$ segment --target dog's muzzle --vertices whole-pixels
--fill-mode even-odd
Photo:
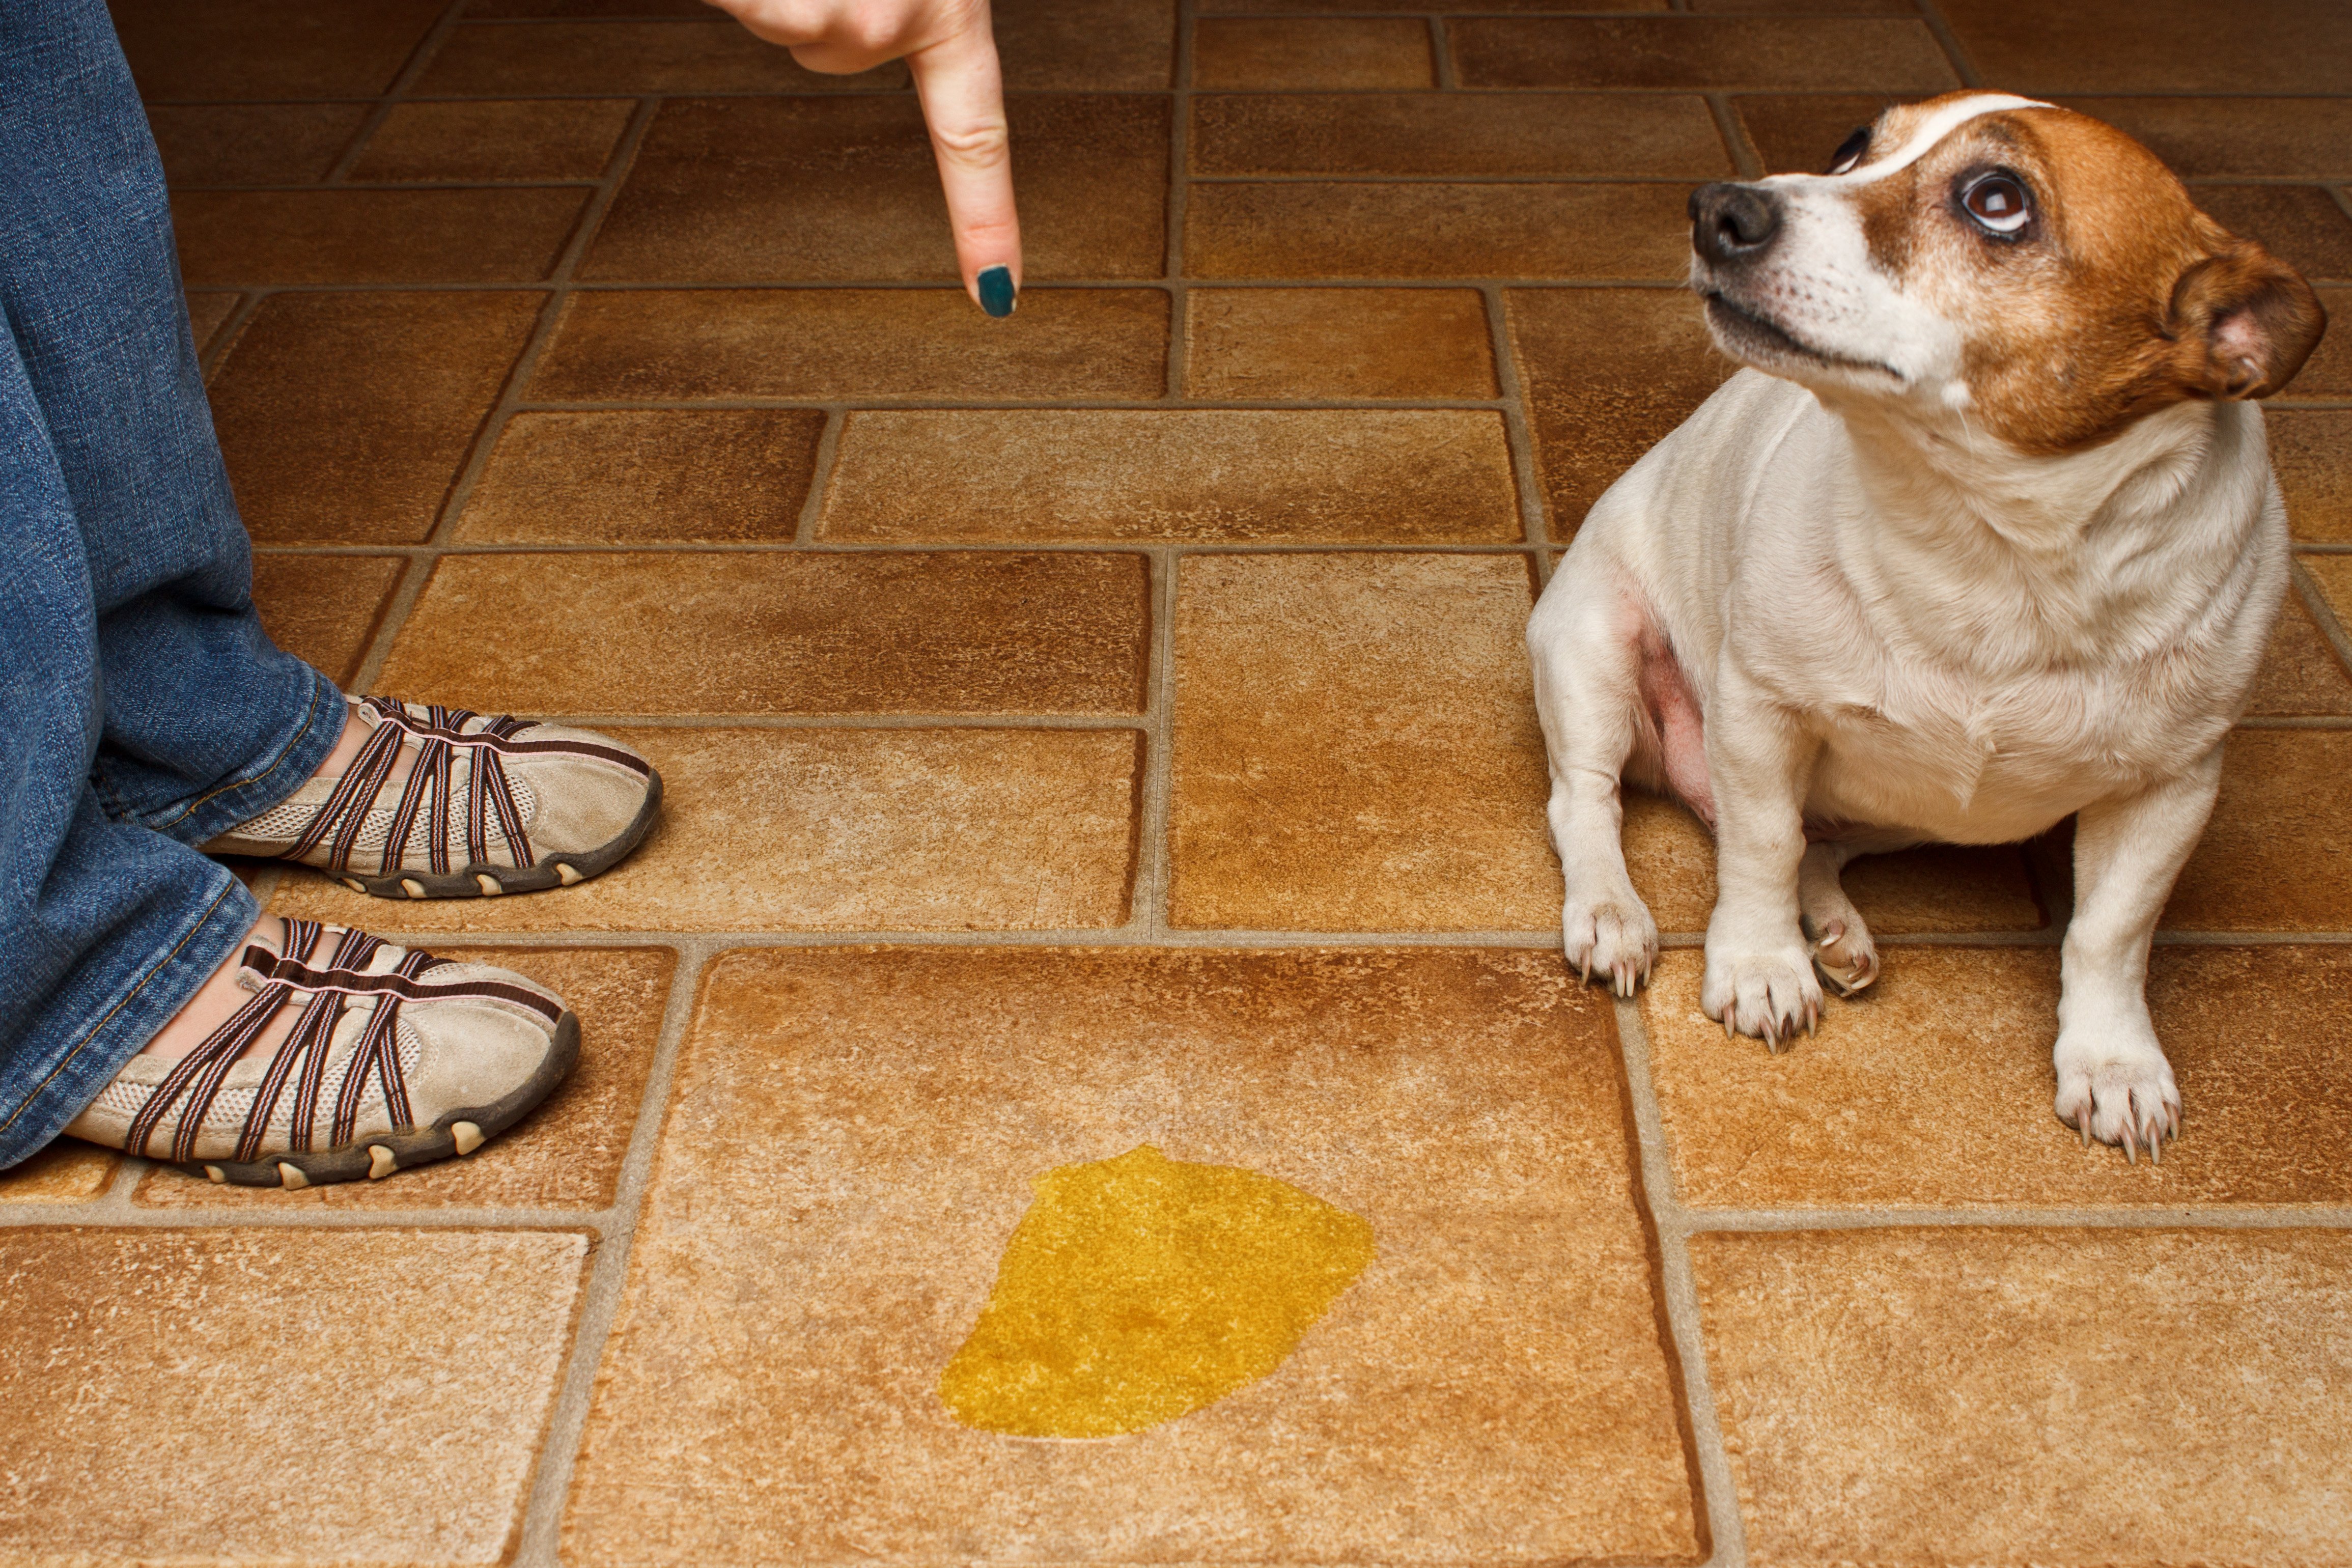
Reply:
[[[1754,264],[1771,249],[1783,226],[1783,201],[1778,192],[1749,184],[1717,181],[1699,187],[1690,197],[1688,208],[1692,225],[1692,248],[1711,267],[1725,268]]]

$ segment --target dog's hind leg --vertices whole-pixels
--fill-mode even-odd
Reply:
[[[1587,979],[1599,974],[1619,996],[1630,996],[1656,963],[1658,942],[1656,923],[1627,876],[1622,844],[1621,778],[1630,759],[1644,748],[1650,771],[1663,772],[1640,695],[1642,644],[1648,620],[1632,587],[1594,553],[1572,553],[1547,587],[1527,630],[1538,709],[1547,743],[1551,784],[1547,818],[1564,873],[1563,946],[1569,963]]]

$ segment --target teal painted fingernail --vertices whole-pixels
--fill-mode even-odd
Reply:
[[[1010,315],[1014,309],[1015,290],[1009,267],[1001,265],[982,270],[977,278],[979,303],[990,317],[1002,318]]]

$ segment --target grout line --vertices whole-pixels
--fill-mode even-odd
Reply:
[[[827,411],[826,421],[812,459],[810,486],[800,514],[792,545],[803,548],[815,542],[847,416],[838,408]]]
[[[241,291],[229,315],[213,330],[210,342],[197,344],[200,374],[207,389],[266,296],[266,291]],[[197,289],[183,292],[225,292],[230,290]]]
[[[1433,15],[1426,19],[1431,37],[1431,58],[1434,88],[1440,90],[1460,90],[1460,83],[1445,20],[1443,16]]]
[[[1712,1542],[1709,1568],[1744,1568],[1748,1559],[1744,1532],[1717,1409],[1707,1372],[1702,1323],[1686,1247],[1688,1229],[1674,1182],[1651,1066],[1647,1037],[1636,1001],[1615,1001],[1614,1015],[1639,1147],[1643,1195],[1659,1251],[1663,1312],[1674,1342],[1665,1349],[1680,1362],[1684,1408],[1698,1466],[1705,1520]]]
[[[1685,277],[1616,277],[1597,275],[1506,276],[1387,276],[1359,274],[1346,277],[1249,275],[1189,280],[1223,288],[1286,289],[1304,288],[1390,289],[1457,289],[1487,282],[1520,289],[1648,289],[1680,291],[1689,287]],[[837,279],[740,277],[695,279],[639,279],[574,281],[568,287],[571,293],[767,291],[947,291],[940,279]],[[395,280],[320,283],[217,279],[187,285],[192,292],[324,293],[546,292],[549,281],[466,280],[415,282]],[[1038,287],[1056,290],[1135,291],[1167,288],[1164,277],[1117,277],[1087,279],[1060,279]],[[2348,400],[2281,398],[2269,401],[2283,406],[2338,406]],[[1651,181],[1642,183],[1687,189],[1691,182]],[[1510,184],[1569,184],[1512,180]]]
[[[2352,672],[2352,639],[2321,586],[2301,560],[2291,558],[2291,580],[2305,606],[2328,643],[2336,657],[2347,672]]]
[[[675,1079],[676,1066],[716,943],[708,939],[689,938],[677,943],[679,963],[673,974],[667,1009],[605,1228],[596,1250],[560,1391],[551,1411],[520,1533],[515,1568],[552,1568],[559,1561],[561,1521],[605,1346],[618,1310],[633,1245]]]
[[[571,281],[625,178],[656,110],[652,101],[641,101],[617,141],[596,194],[587,200],[555,265],[541,286],[547,291],[532,332],[506,378],[498,399],[483,419],[467,459],[448,490],[429,543],[439,543],[452,535],[513,413],[523,401],[525,388],[556,333],[569,299]]]
[[[378,679],[396,638],[438,563],[432,553],[421,551],[414,553],[400,580],[380,613],[377,627],[354,671],[348,690],[353,694],[369,693]]]
[[[1983,76],[1977,69],[1942,15],[1936,0],[1915,0],[1920,17],[1934,37],[1964,87],[1981,89],[1986,85]],[[2062,96],[2052,92],[2051,97]]]
[[[1148,724],[1142,799],[1139,803],[1133,921],[1142,940],[1164,944],[1170,937],[1170,893],[1172,876],[1172,852],[1169,837],[1172,804],[1174,707],[1177,690],[1175,630],[1181,553],[1171,550],[1153,553],[1152,641],[1149,660]]]
[[[1197,13],[1196,0],[1181,0],[1177,9],[1169,146],[1169,185],[1164,216],[1165,244],[1162,281],[1168,292],[1170,311],[1165,339],[1164,400],[1183,400],[1190,380],[1191,324],[1189,283],[1184,260],[1191,184],[1190,153]]]
[[[1489,343],[1500,400],[1514,482],[1517,490],[1525,547],[1532,552],[1533,581],[1538,594],[1550,581],[1553,546],[1548,533],[1548,501],[1540,483],[1536,445],[1508,331],[1507,302],[1500,286],[1489,285],[1481,289],[1489,326]]]
[[[1726,94],[1717,92],[1706,95],[1706,100],[1738,174],[1744,179],[1761,178],[1767,172],[1762,159]]]
[[[365,113],[329,170],[308,188],[342,186],[351,170],[407,89],[418,79],[455,27],[467,6],[467,0],[452,0]]]
[[[1070,541],[955,541],[919,542],[820,540],[805,548],[789,541],[741,542],[677,542],[666,543],[476,542],[448,546],[305,544],[265,547],[257,553],[285,556],[402,556],[427,560],[448,556],[595,554],[730,555],[764,554],[886,555],[1108,553],[1146,553],[1155,549],[1177,549],[1191,553],[1386,553],[1504,554],[1523,552],[1531,548],[1519,539],[1486,542],[1334,541],[1275,543],[1208,540],[1192,543],[1148,535],[1139,539],[1088,539]]]

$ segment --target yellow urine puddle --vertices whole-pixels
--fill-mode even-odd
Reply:
[[[940,1396],[966,1426],[1028,1437],[1106,1437],[1132,1432],[1181,1416],[1272,1373],[1376,1256],[1370,1223],[1284,1182],[1240,1168],[1172,1161],[1148,1144],[1113,1159],[1059,1167],[1034,1179],[1035,1200],[1008,1242],[994,1287],[971,1334],[941,1374]]]

